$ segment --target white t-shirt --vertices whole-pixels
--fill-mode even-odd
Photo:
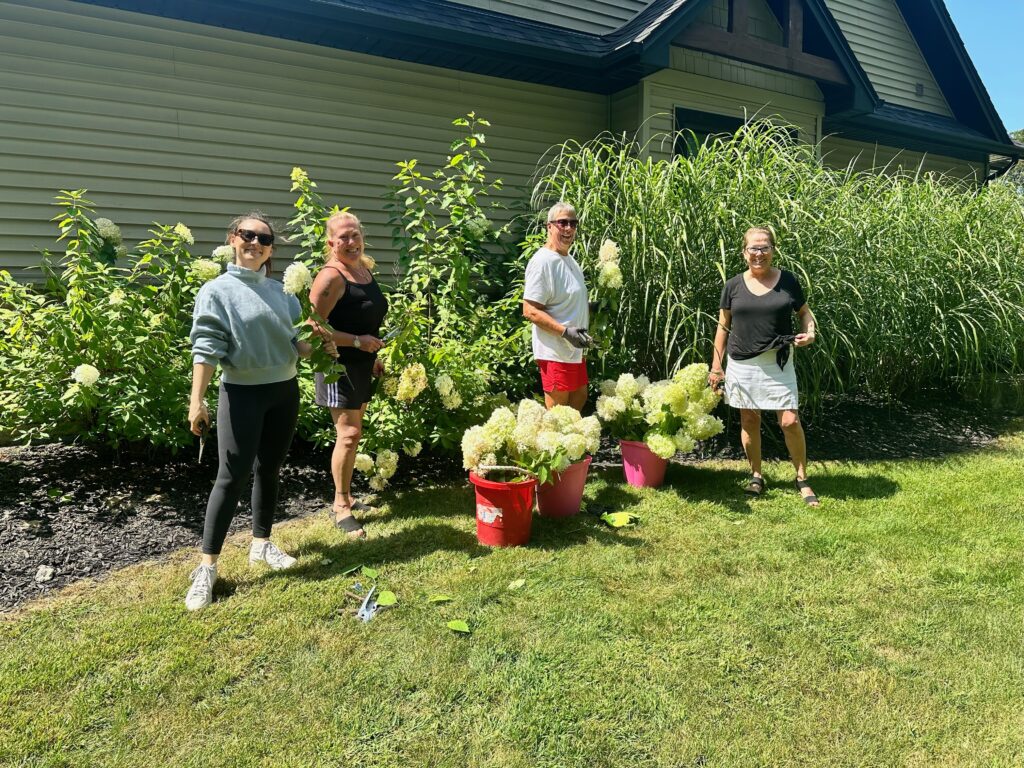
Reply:
[[[560,324],[586,328],[589,321],[587,289],[582,271],[572,256],[563,256],[543,246],[531,258],[526,269],[524,293],[524,299],[544,305],[546,312]],[[583,350],[574,347],[562,337],[533,324],[532,331],[532,346],[535,359],[572,363],[582,362]]]

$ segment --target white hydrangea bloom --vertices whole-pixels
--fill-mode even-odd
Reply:
[[[693,363],[680,370],[673,376],[673,380],[683,386],[691,398],[699,397],[702,391],[707,388],[707,379],[709,370],[707,365],[699,363]]]
[[[640,387],[635,377],[631,374],[623,372],[617,380],[615,388],[615,395],[627,403],[640,394]]]
[[[716,417],[705,414],[691,421],[689,425],[689,430],[694,439],[699,440],[704,440],[714,436],[722,432],[724,428],[722,421]]]
[[[443,407],[448,410],[456,410],[462,405],[463,401],[460,393],[456,391],[452,391],[447,395],[442,395],[441,399]]]
[[[531,399],[524,399],[519,404],[517,411],[517,421],[521,424],[528,424],[539,427],[546,413],[545,407],[536,401]]]
[[[99,236],[112,245],[116,246],[122,244],[122,234],[118,226],[112,220],[105,218],[96,218],[94,223]]]
[[[399,456],[395,451],[386,449],[378,452],[376,460],[376,475],[386,480],[394,475],[397,468]]]
[[[385,394],[391,397],[395,397],[397,395],[399,384],[399,379],[394,376],[385,376],[382,385]]]
[[[638,388],[638,394],[642,394],[651,383],[648,377],[644,375],[636,376],[636,381]]]
[[[410,457],[414,457],[418,456],[422,449],[422,442],[416,441],[410,445],[403,447],[404,452]]]
[[[649,432],[645,438],[645,442],[648,448],[655,454],[664,459],[670,459],[676,452],[676,443],[672,438],[657,432]]]
[[[559,432],[564,432],[570,429],[573,425],[581,420],[581,415],[575,408],[565,405],[556,405],[545,413],[542,419],[542,424],[549,429]]]
[[[601,426],[598,416],[592,415],[582,419],[576,426],[579,434],[583,436],[585,440],[585,451],[588,453],[596,453],[600,446]]]
[[[212,260],[221,264],[225,264],[233,262],[235,257],[235,251],[233,246],[224,244],[226,245],[221,245],[214,249],[211,255]]]
[[[191,263],[190,269],[196,278],[204,283],[217,277],[221,274],[221,265],[214,261],[202,259],[197,259]]]
[[[409,402],[413,400],[427,387],[428,383],[425,369],[422,363],[417,362],[406,367],[402,372],[400,376],[396,394],[397,399]]]
[[[623,288],[624,280],[622,272],[617,263],[606,263],[601,266],[598,276],[598,285],[601,287],[615,290]]]
[[[493,447],[489,443],[487,434],[481,424],[466,430],[462,438],[463,465],[464,469],[473,469],[479,465],[486,454],[495,452]]]
[[[374,464],[372,457],[364,453],[357,453],[354,466],[356,470],[364,474],[367,474],[372,471]]]
[[[446,397],[454,391],[455,385],[453,379],[447,374],[442,373],[435,378],[434,385],[439,394],[443,397]]]
[[[374,476],[369,479],[368,484],[370,489],[378,492],[384,490],[387,484],[387,480],[379,476]]]
[[[536,440],[536,444],[538,449],[544,452],[552,454],[556,453],[563,448],[563,435],[553,430],[544,430],[538,433]]]
[[[504,444],[512,439],[513,432],[518,424],[515,415],[508,407],[500,407],[494,410],[484,427],[489,439],[495,447]]]
[[[522,453],[536,449],[536,438],[538,433],[536,425],[529,423],[523,423],[521,422],[516,425],[512,435],[512,442],[515,444],[517,452]]]
[[[118,288],[111,292],[108,298],[108,303],[112,306],[116,306],[124,303],[126,296],[123,290]]]
[[[79,384],[86,387],[93,386],[99,380],[100,376],[99,370],[89,364],[81,364],[75,368],[72,374],[72,379]]]
[[[605,380],[600,383],[599,388],[601,394],[607,396],[611,396],[616,394],[616,388],[617,384],[616,380]]]
[[[194,239],[190,229],[182,223],[178,222],[173,229],[177,236],[189,245],[194,245]]]
[[[606,239],[602,244],[599,251],[599,263],[603,264],[619,262],[620,250],[617,244],[610,239]]]
[[[586,438],[580,434],[569,434],[564,436],[562,442],[566,455],[570,462],[576,462],[580,460],[588,450],[588,444]]]
[[[158,329],[165,321],[165,315],[162,313],[156,313],[149,316],[149,326],[154,329]]]
[[[117,259],[122,259],[128,257],[128,248],[122,244],[118,244],[120,245],[115,246],[115,255]]]
[[[688,453],[694,450],[695,446],[695,439],[684,429],[679,429],[672,438],[677,451],[684,453]]]
[[[312,277],[309,270],[303,262],[294,262],[286,268],[283,277],[284,292],[296,296],[307,293],[312,283]]]
[[[603,421],[607,422],[613,420],[626,411],[627,406],[625,401],[621,397],[614,396],[601,395],[596,402],[596,410],[598,417]]]

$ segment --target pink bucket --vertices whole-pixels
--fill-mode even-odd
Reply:
[[[562,472],[556,474],[552,482],[538,486],[538,508],[541,515],[547,517],[566,517],[578,514],[581,506],[584,488],[592,456],[585,456],[581,461],[569,466]]]
[[[661,486],[664,480],[668,462],[651,451],[644,442],[620,440],[619,443],[623,461],[623,466],[626,482],[632,486],[656,488]]]

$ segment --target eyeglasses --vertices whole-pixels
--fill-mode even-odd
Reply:
[[[258,241],[260,245],[265,247],[273,245],[275,239],[273,234],[267,233],[257,232],[247,229],[236,229],[235,234],[247,243],[251,243],[254,239]]]
[[[752,254],[766,254],[770,253],[774,250],[774,246],[753,246],[745,248],[746,252]]]
[[[548,224],[554,224],[560,228],[566,228],[577,229],[579,222],[577,219],[572,219],[562,218],[549,221]]]

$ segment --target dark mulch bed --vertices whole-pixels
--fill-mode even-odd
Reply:
[[[199,546],[206,500],[216,473],[216,448],[211,439],[203,465],[197,465],[194,450],[173,457],[112,456],[102,451],[63,443],[22,448],[0,448],[0,612],[85,577],[100,577],[113,570],[185,547]],[[938,399],[911,406],[852,401],[832,405],[805,420],[812,458],[861,460],[935,457],[984,447],[1009,427],[1011,415],[979,412],[976,407]],[[300,517],[322,510],[332,497],[328,451],[296,443],[283,470],[282,503],[277,519]],[[416,459],[405,457],[391,486],[399,488],[429,480],[436,482],[463,477],[457,459],[422,455]],[[738,439],[738,424],[734,418],[724,434],[707,445],[703,456],[743,458]],[[785,450],[777,428],[764,429],[766,458],[785,458]],[[231,531],[247,530],[252,522],[245,502],[232,524]],[[598,458],[608,463],[618,460],[609,444]],[[40,565],[53,568],[52,579],[36,580]]]

